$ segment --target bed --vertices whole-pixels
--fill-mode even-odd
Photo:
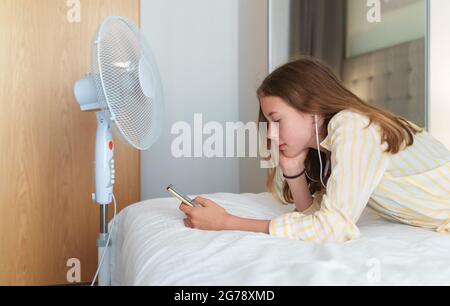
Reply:
[[[383,219],[367,207],[358,224],[361,230],[361,238],[342,244],[319,244],[273,237],[266,234],[237,231],[203,231],[184,227],[183,221],[184,214],[178,210],[179,204],[174,197],[148,200],[128,207],[116,217],[112,235],[111,271],[112,285],[232,286],[338,285],[450,285],[450,236],[422,229],[394,223]],[[237,194],[217,193],[203,196],[214,200],[232,214],[243,217],[268,220],[278,215],[292,211],[294,206],[284,206],[276,201],[270,193],[252,194]]]

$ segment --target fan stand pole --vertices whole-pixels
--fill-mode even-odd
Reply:
[[[108,286],[111,284],[110,265],[110,253],[111,241],[107,246],[108,234],[108,207],[113,200],[113,186],[115,182],[114,155],[114,148],[111,128],[105,117],[105,112],[99,112],[96,114],[98,124],[96,137],[95,160],[95,177],[96,189],[94,197],[96,202],[100,205],[100,233],[97,241],[98,253],[98,263],[100,268],[98,276],[98,282],[99,286]],[[103,263],[100,262],[104,253]]]

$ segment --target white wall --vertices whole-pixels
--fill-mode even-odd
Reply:
[[[449,32],[450,26],[450,1],[446,0],[430,0],[430,54],[429,77],[429,129],[432,135],[442,142],[450,149],[450,36]]]
[[[171,144],[176,136],[170,134],[172,124],[177,121],[187,121],[192,127],[194,113],[203,114],[204,125],[207,121],[228,122],[257,122],[259,106],[255,91],[267,74],[267,2],[262,0],[141,0],[142,30],[152,48],[159,66],[164,87],[166,102],[166,122],[162,138],[148,151],[141,153],[141,190],[142,200],[158,197],[166,197],[165,187],[172,182],[187,194],[196,194],[220,192],[265,192],[265,183],[266,171],[259,169],[259,158],[187,158],[175,159],[170,152]],[[203,140],[209,137],[205,135]]]
[[[141,153],[141,195],[143,200],[168,195],[163,188],[172,183],[188,194],[196,194],[216,192],[239,192],[239,159],[173,158],[170,150],[172,141],[176,136],[170,134],[172,124],[176,121],[185,121],[193,125],[193,113],[201,113],[205,122],[210,121],[237,121],[239,113],[238,106],[239,93],[238,72],[238,0],[143,0],[141,4],[141,24],[144,35],[152,48],[159,66],[165,92],[166,112],[165,127],[161,139],[148,151]]]
[[[243,122],[257,122],[259,111],[259,102],[256,95],[256,91],[268,73],[268,33],[267,35],[268,13],[267,2],[260,0],[240,0],[239,3],[239,120]],[[244,158],[239,160],[240,172],[240,193],[252,192],[256,193],[265,191],[265,184],[267,171],[260,168],[260,162],[259,158]]]

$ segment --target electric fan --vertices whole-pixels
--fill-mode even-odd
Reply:
[[[100,206],[100,233],[97,243],[99,253],[99,267],[94,278],[93,285],[98,274],[99,285],[110,285],[109,253],[110,241],[108,226],[108,205],[114,201],[116,212],[116,206],[113,190],[115,179],[113,131],[121,140],[139,150],[146,150],[156,141],[162,131],[163,103],[163,95],[159,72],[151,51],[135,25],[127,19],[122,17],[108,17],[99,27],[93,39],[92,46],[91,70],[84,79],[75,83],[74,90],[76,99],[82,111],[96,111],[97,123],[95,154],[95,192],[91,196]]]

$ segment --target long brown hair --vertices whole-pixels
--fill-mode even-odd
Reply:
[[[324,128],[326,132],[330,120],[338,113],[344,110],[350,110],[367,116],[370,120],[369,126],[374,122],[380,126],[382,144],[386,142],[388,146],[386,152],[396,154],[402,150],[402,145],[406,143],[406,147],[413,145],[415,134],[423,131],[403,118],[369,104],[361,99],[345,87],[328,66],[319,60],[308,56],[302,56],[294,59],[277,69],[267,77],[257,91],[258,98],[273,96],[280,98],[303,113],[312,114],[321,114],[324,118]],[[317,150],[311,148],[305,161],[305,167],[308,174],[307,180],[311,194],[322,191],[323,187],[319,181],[320,169]],[[269,169],[267,181],[267,187],[269,191],[275,194],[274,182],[276,169]],[[293,196],[286,181],[282,189],[285,202],[293,203]],[[259,122],[268,122],[260,107]],[[325,184],[331,174],[331,170],[323,174]],[[324,161],[328,158],[321,152]],[[270,140],[268,139],[267,147],[270,148]]]

